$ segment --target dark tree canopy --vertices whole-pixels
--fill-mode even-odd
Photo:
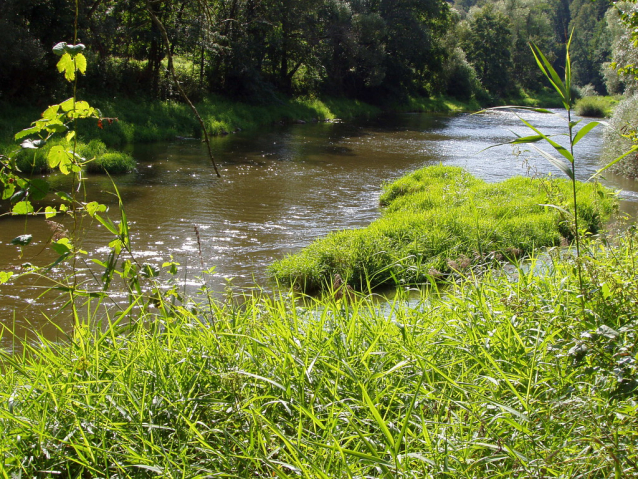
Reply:
[[[156,0],[79,0],[78,39],[86,45],[91,64],[89,88],[106,95],[164,98],[177,97],[166,72],[166,48],[147,8],[165,25],[182,86],[196,99],[214,93],[254,101],[276,101],[277,95],[343,95],[374,101],[411,95],[451,94],[466,98],[490,95],[494,98],[523,88],[533,90],[543,85],[528,45],[534,41],[558,66],[564,59],[565,43],[574,29],[572,53],[576,80],[581,86],[591,83],[601,93],[605,88],[600,66],[610,58],[611,40],[605,21],[606,3],[587,0],[458,0],[455,5],[443,0]],[[55,61],[50,48],[59,41],[72,41],[75,15],[75,0],[5,0],[0,3],[0,99],[46,95],[61,86],[51,67]]]

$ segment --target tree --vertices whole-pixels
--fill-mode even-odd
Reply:
[[[571,48],[574,84],[581,86],[592,84],[599,93],[606,93],[604,81],[600,71],[600,66],[610,58],[610,40],[604,16],[608,5],[604,2],[592,2],[588,0],[575,0],[570,5],[571,19],[569,30],[573,32],[572,48]]]
[[[461,44],[467,55],[468,59],[474,67],[483,86],[492,94],[500,94],[512,90],[511,71],[512,66],[511,49],[511,24],[508,18],[497,10],[490,4],[480,9],[473,9],[470,13],[469,28]]]

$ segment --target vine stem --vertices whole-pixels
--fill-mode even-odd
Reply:
[[[165,45],[168,59],[168,68],[175,86],[184,100],[189,106],[198,120],[202,129],[207,147],[209,156],[217,177],[221,177],[214,158],[210,144],[210,139],[204,122],[197,109],[191,101],[182,87],[177,78],[174,67],[169,38],[165,28],[163,24],[155,14],[151,7],[151,0],[146,0],[146,8],[152,20],[156,25],[160,31]]]

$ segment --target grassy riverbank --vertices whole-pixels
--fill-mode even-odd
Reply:
[[[314,291],[331,284],[333,276],[338,273],[353,286],[364,289],[386,283],[406,284],[423,283],[459,271],[467,271],[496,259],[520,257],[540,247],[566,244],[571,237],[568,217],[559,209],[547,205],[572,209],[570,184],[567,180],[547,179],[513,178],[497,184],[489,184],[456,167],[436,166],[422,169],[385,186],[380,201],[384,208],[382,217],[363,229],[334,232],[298,252],[271,265],[271,274],[283,285],[293,284],[305,291]],[[610,191],[597,184],[580,184],[578,193],[580,225],[595,233],[612,212],[616,201]]]
[[[121,158],[116,162],[112,161],[118,150],[129,144],[173,140],[179,137],[201,137],[201,126],[188,106],[182,103],[169,101],[142,102],[126,99],[105,99],[95,98],[90,101],[99,108],[103,116],[116,119],[112,121],[103,121],[101,129],[96,121],[78,124],[79,141],[78,150],[81,155],[90,155],[99,149],[92,172],[100,172],[104,163],[110,173],[120,173],[131,169],[130,159]],[[211,97],[196,105],[210,135],[223,135],[242,130],[249,130],[277,123],[302,123],[378,115],[382,111],[378,108],[355,100],[341,99],[282,99],[276,103],[264,104],[250,104],[231,101],[220,97]],[[7,106],[0,115],[0,153],[6,154],[18,148],[12,137],[15,133],[29,126],[31,122],[39,118],[40,113],[31,107]],[[46,152],[56,143],[52,142],[39,150],[25,150],[18,152],[18,165],[24,172],[47,172]],[[114,163],[113,168],[108,165],[108,160]]]
[[[574,260],[551,253],[539,266],[542,276],[521,268],[512,280],[498,270],[488,271],[478,281],[470,275],[439,294],[433,292],[416,305],[397,297],[382,313],[376,303],[362,297],[350,302],[309,299],[303,308],[286,296],[249,298],[243,305],[203,301],[198,308],[164,307],[136,319],[129,316],[90,329],[79,324],[68,341],[52,342],[42,339],[16,355],[2,354],[3,374],[0,378],[0,469],[5,477],[281,477],[329,478],[342,477],[628,477],[638,475],[638,425],[634,389],[636,385],[636,328],[638,285],[635,274],[636,238],[630,235],[612,248],[601,242],[586,243],[582,260],[586,295],[580,296]]]
[[[201,137],[201,126],[188,106],[179,102],[166,101],[140,102],[135,100],[94,98],[89,101],[99,108],[103,116],[118,119],[111,122],[104,121],[100,129],[95,121],[79,124],[79,149],[81,154],[92,140],[100,141],[106,146],[97,158],[97,162],[101,162],[103,154],[113,154],[115,149],[119,149],[129,144],[173,140],[179,137]],[[309,98],[288,99],[282,98],[275,102],[260,104],[241,103],[216,96],[205,99],[196,105],[210,135],[225,135],[241,130],[250,130],[277,123],[305,123],[321,121],[348,120],[357,117],[370,117],[382,113],[381,108],[355,100],[332,98],[323,99]],[[0,105],[0,152],[6,153],[18,147],[12,139],[15,133],[25,128],[40,116],[40,111],[30,106]],[[391,107],[395,111],[455,112],[477,110],[478,104],[461,102],[447,98],[411,98],[408,102]],[[50,145],[37,153],[33,151],[20,152],[19,165],[24,171],[41,172],[47,171],[46,152]],[[95,167],[93,172],[100,171],[100,167]]]

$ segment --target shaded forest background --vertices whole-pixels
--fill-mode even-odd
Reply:
[[[574,82],[588,93],[620,93],[627,87],[610,66],[611,61],[630,63],[620,39],[628,34],[613,6],[604,1],[578,0],[455,0],[455,4],[440,0],[199,0],[141,2],[130,0],[96,0],[79,2],[78,38],[87,46],[91,66],[88,81],[84,82],[90,93],[112,96],[163,99],[177,98],[166,70],[166,53],[160,33],[151,20],[147,8],[151,8],[167,28],[182,85],[196,101],[214,92],[234,99],[268,103],[283,95],[327,95],[354,98],[378,104],[411,96],[447,95],[463,100],[476,99],[483,103],[543,89],[543,80],[527,44],[534,41],[558,67],[564,64],[566,42],[572,29],[574,36],[571,50]],[[66,88],[53,68],[57,59],[50,51],[58,41],[72,41],[72,26],[76,17],[74,0],[6,0],[0,4],[0,101],[47,100],[54,91]]]

